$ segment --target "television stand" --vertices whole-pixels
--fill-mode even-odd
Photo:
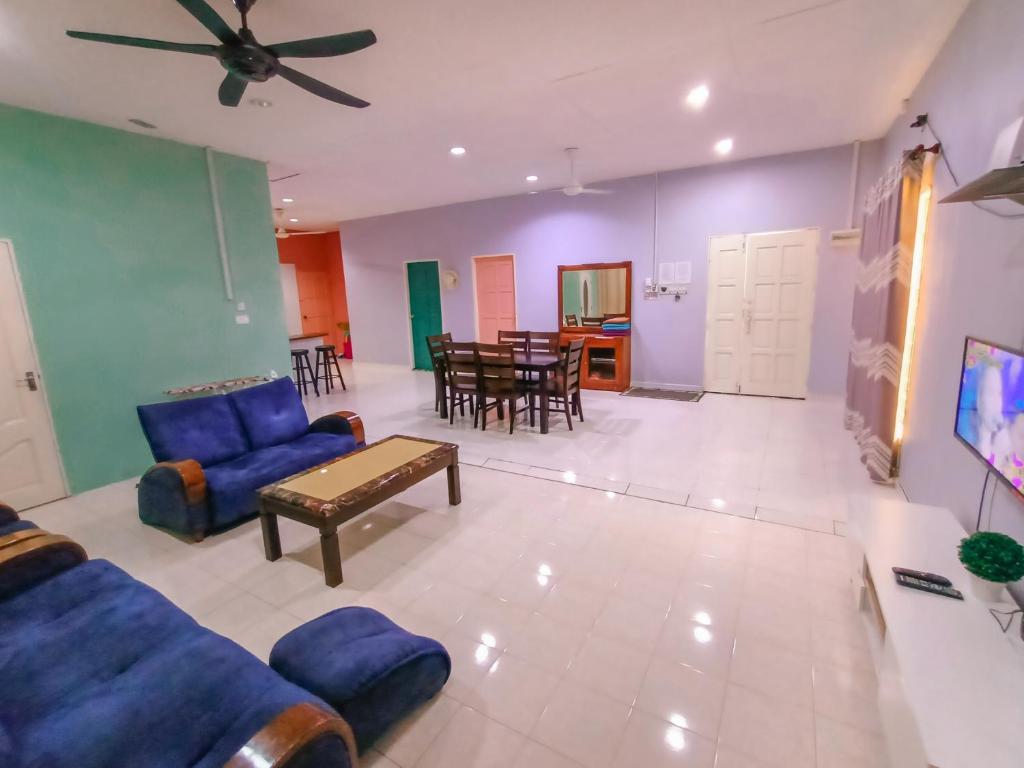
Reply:
[[[971,593],[968,574],[957,558],[957,543],[968,534],[948,509],[857,496],[850,501],[847,538],[857,607],[866,626],[878,681],[878,696],[891,768],[1020,768],[1024,751],[1024,647],[1017,633],[1004,634],[988,607]],[[945,575],[964,595],[963,602],[898,586],[891,571],[894,565]]]

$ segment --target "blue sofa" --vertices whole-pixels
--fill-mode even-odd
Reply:
[[[349,725],[321,699],[286,680],[231,641],[204,628],[158,593],[105,560],[87,560],[84,550],[66,538],[43,533],[27,538],[0,535],[0,584],[19,582],[19,589],[0,596],[0,764],[6,768],[184,768],[352,768],[356,763],[356,743]],[[25,566],[31,566],[31,580],[24,579]]]
[[[208,533],[252,517],[258,512],[257,489],[344,454],[366,445],[361,418],[346,410],[310,422],[294,385],[289,378],[284,378],[227,394],[139,406],[136,410],[156,463],[142,477],[138,488],[139,512],[142,521],[199,540]]]

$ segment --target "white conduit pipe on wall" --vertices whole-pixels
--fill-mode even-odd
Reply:
[[[210,147],[206,147],[205,152],[218,244],[224,282],[226,299],[230,302],[234,300],[233,282],[227,248],[218,186],[214,162],[213,151]]]
[[[849,229],[854,229],[855,207],[859,167],[859,160],[861,141],[856,139],[852,144],[853,149],[849,187],[848,207],[846,227]]]

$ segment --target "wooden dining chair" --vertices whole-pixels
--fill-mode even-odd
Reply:
[[[498,330],[498,344],[510,344],[515,352],[524,352],[528,349],[530,333],[527,331],[522,331],[516,330],[506,331]]]
[[[439,411],[442,402],[447,398],[447,379],[444,349],[444,344],[452,342],[452,336],[450,332],[437,335],[427,336],[426,339],[431,358],[435,389],[434,411]]]
[[[572,327],[579,327],[579,317],[575,314],[566,314],[564,317],[564,325]]]
[[[529,351],[530,337],[530,332],[517,330],[505,331],[498,330],[498,344],[510,344],[516,353],[524,354]],[[528,382],[532,376],[527,372],[522,372],[521,378],[524,382]]]
[[[449,410],[449,423],[453,424],[455,407],[459,406],[461,416],[465,417],[465,401],[469,401],[470,411],[474,416],[474,429],[481,412],[481,386],[479,362],[475,343],[462,343],[446,342],[443,346],[448,384]]]
[[[529,348],[531,352],[538,352],[552,354],[558,354],[560,341],[560,333],[556,332],[541,332],[531,331],[529,334]]]
[[[516,401],[524,394],[524,384],[516,378],[514,350],[512,344],[476,344],[481,384],[481,398],[477,406],[477,412],[480,417],[482,429],[486,430],[487,414],[490,409],[497,409],[499,419],[504,419],[506,404],[508,408],[509,434],[513,433],[516,416],[526,408],[517,410]],[[494,402],[488,403],[489,398]]]
[[[584,344],[584,339],[571,340],[563,357],[562,363],[555,376],[547,380],[549,399],[549,412],[565,413],[569,431],[574,430],[570,413],[577,415],[581,423],[584,419],[580,391],[580,373]],[[531,390],[529,398],[531,422],[539,390],[539,386]],[[555,407],[558,403],[563,407]]]
[[[584,327],[599,327],[603,324],[604,318],[602,317],[583,317],[580,324]]]

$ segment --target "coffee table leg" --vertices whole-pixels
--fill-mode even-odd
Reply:
[[[278,525],[277,516],[271,513],[261,512],[260,517],[263,535],[265,554],[267,560],[274,561],[281,558],[282,554]]]
[[[447,471],[449,501],[450,505],[459,505],[461,502],[461,488],[459,466],[457,460],[448,466]]]
[[[321,548],[325,574],[325,584],[330,587],[335,587],[343,582],[339,539],[336,528],[320,531]]]

